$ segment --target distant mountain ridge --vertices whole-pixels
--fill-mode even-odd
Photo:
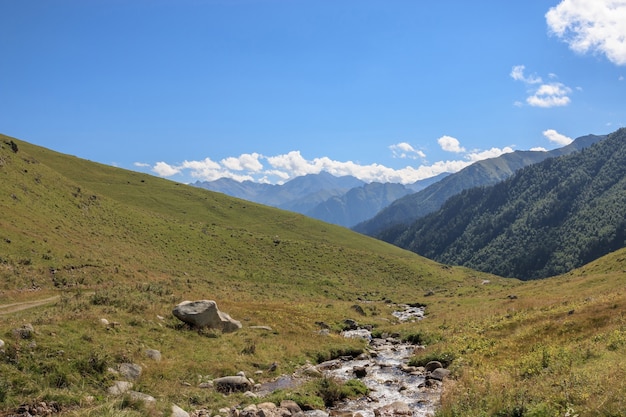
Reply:
[[[419,218],[439,209],[447,199],[463,191],[473,187],[493,185],[509,177],[515,172],[522,168],[542,161],[546,159],[576,152],[604,139],[607,135],[587,135],[576,139],[569,145],[549,151],[517,151],[477,162],[455,173],[450,175],[420,191],[403,197],[395,201],[372,218],[354,226],[353,230],[368,235],[385,239],[385,235],[389,233],[395,233],[392,229],[402,230]]]
[[[466,190],[448,200],[439,210],[417,220],[409,228],[389,230],[384,233],[384,240],[442,263],[465,266],[470,268],[503,276],[530,279],[544,278],[564,273],[618,249],[626,247],[626,128],[622,128],[596,143],[577,152],[545,160],[522,169],[506,180],[490,187],[478,187]]]
[[[198,181],[192,185],[250,201],[299,213],[345,227],[350,227],[371,217],[395,200],[408,194],[418,191],[448,175],[447,173],[406,185],[391,183],[367,183],[352,176],[336,177],[326,171],[297,177],[281,185],[262,184],[249,181],[240,182],[227,178],[223,178],[213,181]]]

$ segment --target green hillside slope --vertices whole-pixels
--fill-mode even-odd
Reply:
[[[626,129],[619,129],[602,141],[573,154],[547,160],[523,169],[509,179],[494,186],[468,190],[448,200],[440,210],[415,222],[410,228],[395,236],[388,236],[388,241],[440,262],[455,265],[462,265],[500,275],[525,279],[543,278],[563,273],[625,246],[626,238]]]
[[[570,409],[582,415],[620,415],[626,390],[621,382],[626,375],[621,359],[626,351],[624,252],[612,254],[568,275],[539,282],[526,283],[469,270],[444,266],[383,242],[289,212],[261,206],[208,191],[67,156],[2,135],[0,143],[0,340],[0,416],[16,414],[20,404],[54,403],[62,416],[170,416],[172,403],[189,410],[229,407],[260,401],[239,394],[226,396],[199,383],[241,371],[263,382],[291,372],[303,365],[365,350],[365,342],[338,336],[345,319],[352,319],[381,333],[428,344],[414,355],[416,365],[431,358],[451,360],[452,379],[446,381],[440,416],[519,415],[563,415]],[[233,334],[187,328],[171,315],[172,307],[184,300],[211,299],[244,326]],[[106,390],[118,377],[107,370],[128,362],[140,364],[144,371],[133,389],[155,396],[157,404],[148,407],[126,396],[110,396]],[[417,323],[399,323],[391,314],[397,303],[426,303],[427,318]],[[280,392],[270,399],[292,398],[305,407],[321,407],[319,388],[309,385],[293,391]],[[164,359],[157,363],[145,357],[147,349],[159,349]],[[24,339],[16,329],[30,323],[35,331]],[[330,336],[318,334],[321,321],[330,328]]]

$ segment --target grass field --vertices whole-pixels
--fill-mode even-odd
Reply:
[[[452,378],[446,382],[439,416],[625,416],[626,288],[626,251],[619,251],[563,276],[527,283],[436,263],[390,245],[317,220],[181,184],[64,155],[12,138],[0,137],[0,306],[59,296],[47,304],[3,314],[0,307],[0,337],[6,344],[0,358],[0,409],[8,413],[21,404],[48,400],[61,404],[64,416],[166,415],[173,403],[186,409],[223,407],[253,401],[238,395],[226,397],[197,385],[201,382],[241,371],[262,380],[288,373],[302,365],[364,348],[362,342],[317,334],[319,321],[338,331],[347,317],[372,326],[376,331],[397,333],[406,338],[422,340],[429,346],[414,362],[430,358],[451,359]],[[244,325],[240,331],[226,334],[186,329],[170,312],[181,300],[210,299]],[[107,369],[125,361],[141,364],[145,370],[134,388],[157,398],[157,404],[149,410],[126,398],[111,397],[105,391],[115,378]],[[399,324],[391,314],[395,303],[426,303],[427,318],[419,323]],[[27,339],[16,337],[13,330],[31,323],[36,333]],[[146,349],[158,349],[164,358],[156,363],[145,356]],[[315,404],[315,391],[297,394]],[[256,325],[271,326],[271,332],[250,327]],[[117,323],[114,327],[101,325],[102,319]]]

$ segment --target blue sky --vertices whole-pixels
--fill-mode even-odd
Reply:
[[[19,0],[0,0],[0,132],[26,141],[91,160],[185,182],[226,177],[276,183],[323,169],[337,175],[354,175],[366,181],[390,181],[408,183],[447,171],[454,172],[474,161],[514,150],[554,149],[583,134],[606,134],[626,125],[626,0],[437,1],[397,0]]]

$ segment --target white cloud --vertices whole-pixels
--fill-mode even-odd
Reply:
[[[177,174],[180,173],[180,168],[170,165],[165,162],[157,162],[153,168],[152,170],[160,176],[163,177],[169,177]]]
[[[534,147],[530,149],[530,151],[545,152],[547,152],[547,149],[542,147]]]
[[[427,158],[424,152],[420,150],[414,149],[409,143],[403,142],[389,146],[389,148],[392,152],[393,158],[399,158],[403,159],[408,158],[412,159],[423,158]]]
[[[618,80],[621,81],[625,80],[624,79],[624,76],[619,76]]]
[[[253,153],[251,154],[242,154],[237,158],[233,157],[225,158],[220,161],[222,165],[229,169],[237,171],[241,171],[245,170],[254,172],[262,170],[263,166],[259,159],[261,155],[257,153]]]
[[[464,148],[460,146],[460,142],[455,138],[450,136],[444,135],[438,139],[438,143],[443,150],[449,152],[458,153],[465,152]]]
[[[147,163],[136,162],[135,161],[133,165],[137,167],[143,168],[148,167],[152,166],[151,165]]]
[[[490,158],[494,158],[506,153],[510,153],[514,151],[511,147],[506,147],[501,149],[499,148],[492,148],[488,150],[480,151],[474,151],[467,154],[466,157],[468,159],[473,163],[482,160]]]
[[[607,59],[617,65],[626,65],[626,13],[626,0],[562,0],[558,5],[549,9],[545,16],[550,32],[566,42],[572,50],[578,53],[597,52],[605,55]]]
[[[557,131],[553,129],[549,129],[542,132],[544,136],[545,137],[550,141],[559,145],[565,146],[566,145],[570,144],[573,140],[570,138],[564,135],[557,132]]]
[[[571,88],[566,86],[561,83],[552,83],[548,84],[543,84],[530,96],[525,101],[530,105],[536,107],[541,107],[546,108],[564,106],[568,105],[571,101],[568,95],[572,92]]]
[[[517,65],[512,68],[510,75],[513,79],[517,81],[521,81],[528,84],[537,84],[542,82],[542,78],[534,75],[530,76],[524,76],[525,66],[523,65]]]
[[[524,75],[525,66],[521,65],[513,66],[510,76],[515,80],[524,82],[530,88],[526,102],[529,106],[547,108],[551,107],[566,106],[571,102],[569,95],[572,91],[571,88],[559,82],[555,82],[543,83],[541,77],[533,76],[528,77]],[[521,107],[524,105],[519,101],[515,101],[514,104],[517,107]],[[550,73],[549,78],[553,79],[557,78],[556,74]],[[535,84],[541,84],[538,88]]]
[[[459,158],[455,160],[438,161],[433,163],[395,169],[376,163],[364,165],[350,161],[339,161],[324,157],[307,159],[298,151],[272,156],[264,156],[257,153],[243,154],[238,157],[229,157],[216,162],[207,157],[203,160],[185,161],[176,165],[160,162],[151,167],[154,172],[163,177],[171,177],[177,175],[203,181],[211,181],[221,178],[230,178],[237,181],[248,180],[263,183],[281,184],[293,178],[308,174],[317,174],[324,171],[336,176],[350,175],[367,182],[390,182],[407,184],[443,173],[456,172],[479,160],[498,156],[504,153],[513,151],[512,147],[467,151],[462,147],[457,139],[449,136],[441,136],[438,141],[441,147],[445,150],[459,154]],[[423,153],[407,143],[400,143],[389,147],[393,150],[422,157]]]

